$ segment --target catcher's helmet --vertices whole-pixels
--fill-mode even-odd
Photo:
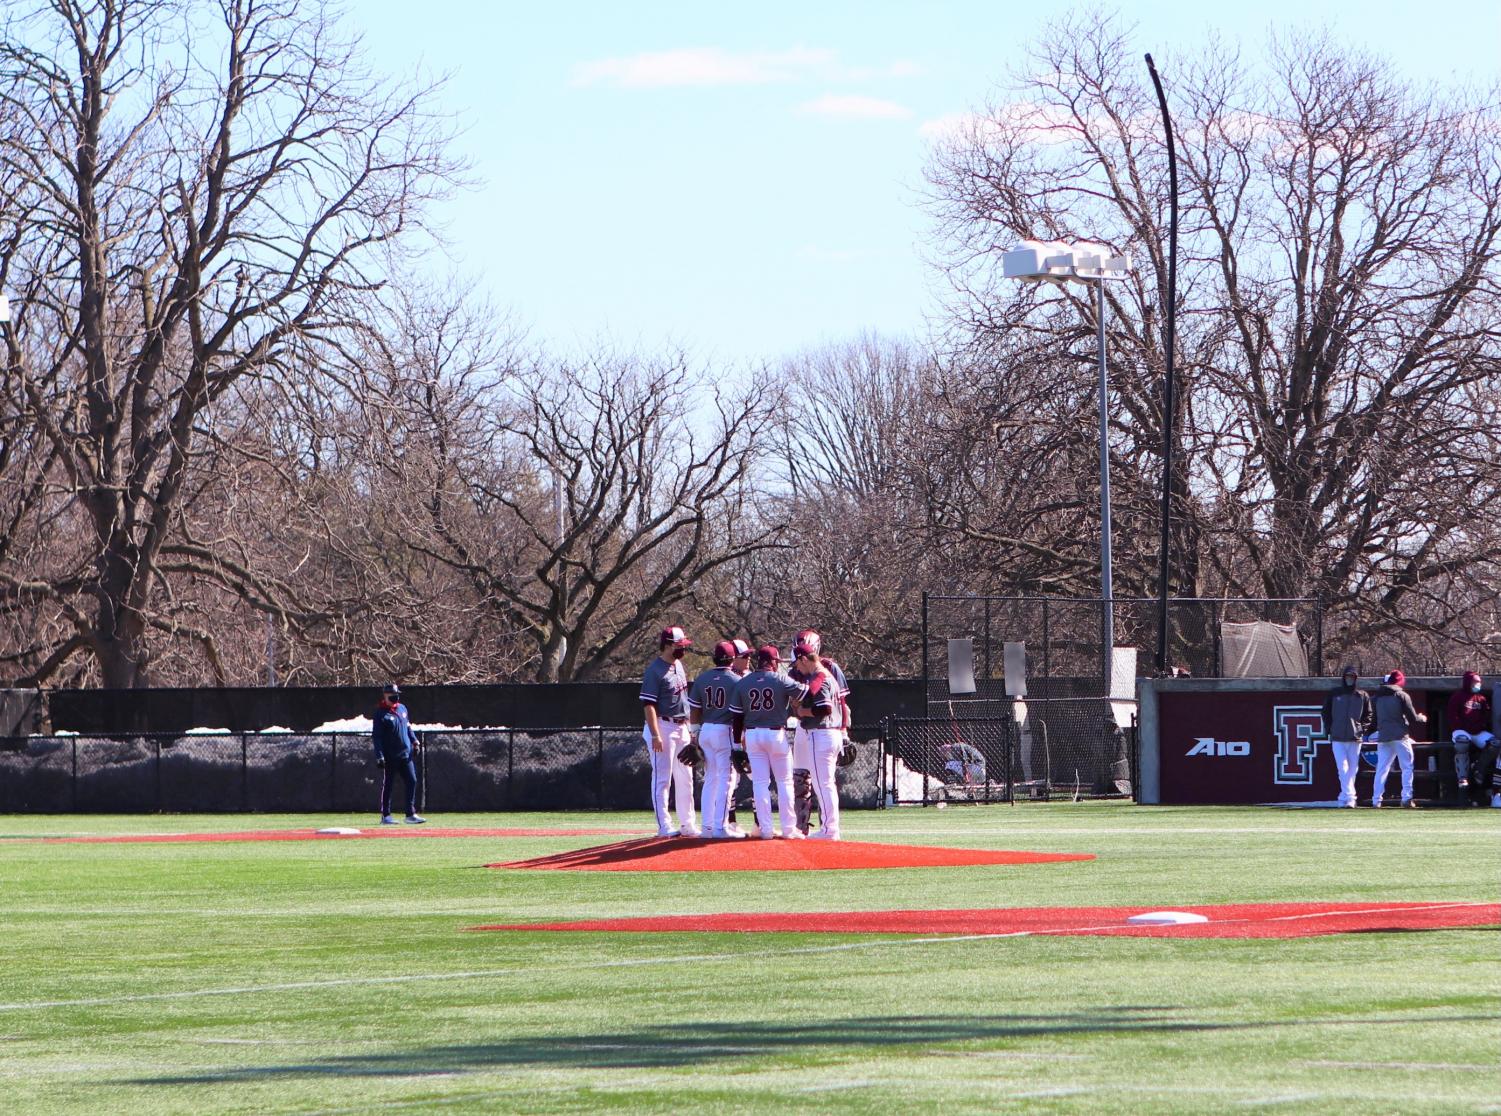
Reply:
[[[719,666],[728,666],[737,655],[737,650],[734,642],[729,640],[722,640],[716,643],[712,651],[712,658],[714,663]]]
[[[704,762],[704,754],[699,744],[695,742],[691,742],[678,751],[677,760],[688,766],[696,766]]]
[[[816,630],[806,629],[797,633],[794,642],[795,653],[799,655],[808,654],[816,656],[821,655],[821,638]]]

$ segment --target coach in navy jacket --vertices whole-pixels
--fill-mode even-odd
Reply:
[[[395,774],[402,776],[406,790],[406,823],[421,824],[426,820],[416,812],[417,780],[415,762],[416,740],[410,725],[408,711],[401,702],[399,688],[393,683],[384,688],[381,702],[372,719],[372,746],[376,762],[383,770],[380,804],[381,825],[395,824],[389,810]]]

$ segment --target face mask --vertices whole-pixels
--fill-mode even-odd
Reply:
[[[1342,681],[1346,688],[1354,688],[1357,681],[1356,677],[1346,675]]]
[[[1473,693],[1479,693],[1482,688],[1481,684],[1477,683],[1470,686],[1470,691]]]

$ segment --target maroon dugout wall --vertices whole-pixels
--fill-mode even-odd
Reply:
[[[1139,681],[1139,801],[1145,804],[1236,804],[1331,801],[1337,797],[1338,786],[1321,715],[1322,701],[1337,679],[1143,679]],[[1460,683],[1459,677],[1411,679],[1407,685],[1418,711],[1427,713],[1430,721],[1415,734],[1417,739],[1446,739],[1443,712],[1447,697]],[[1363,688],[1374,689],[1380,682],[1372,679]]]

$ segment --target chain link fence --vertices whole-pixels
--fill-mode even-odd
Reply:
[[[252,734],[33,736],[0,739],[0,813],[191,813],[204,812],[371,813],[377,808],[381,772],[374,766],[369,734],[329,733],[301,734]],[[638,726],[425,731],[418,756],[422,808],[438,812],[649,809],[650,765]],[[855,726],[850,736],[859,744],[856,762],[838,771],[843,805],[871,809],[881,803],[880,728]]]
[[[1105,671],[1103,643],[1104,606],[1099,599],[924,595],[922,621],[922,676],[927,683],[930,701],[948,700],[947,669],[950,639],[971,640],[977,699],[1004,695],[1004,644],[1025,643],[1027,688],[1030,696],[1056,697],[1103,694]],[[1312,599],[1228,599],[1174,598],[1169,601],[1168,666],[1198,677],[1223,677],[1227,662],[1222,639],[1223,625],[1261,621],[1294,627],[1305,650],[1311,674],[1322,675],[1324,614],[1319,601]],[[1156,661],[1160,602],[1154,598],[1115,598],[1113,605],[1115,647],[1136,647],[1138,674],[1149,674]]]
[[[1036,699],[1001,699],[986,702],[988,715],[952,713],[946,716],[888,719],[883,726],[882,800],[889,805],[1012,802],[1019,798],[1044,800],[1060,797],[1118,796],[1131,793],[1136,703],[1108,702],[1098,698]]]

